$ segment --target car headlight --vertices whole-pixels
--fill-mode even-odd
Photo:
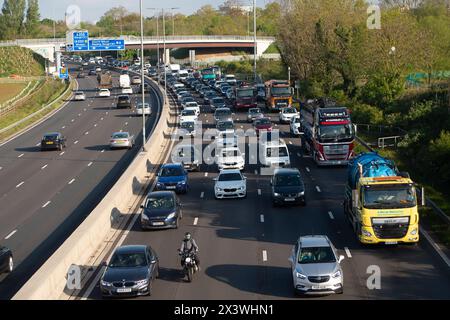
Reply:
[[[244,191],[246,189],[245,186],[241,186],[239,189],[239,190]]]
[[[372,235],[369,231],[362,229],[361,228],[362,235],[367,237],[371,237]]]
[[[296,276],[298,279],[302,279],[303,280],[307,278],[306,276],[298,272],[296,272]]]
[[[282,196],[278,193],[274,193],[274,196],[277,197]]]
[[[142,280],[136,281],[136,286],[141,286],[146,285],[148,284],[148,280],[146,279],[144,280]]]
[[[165,186],[164,185],[164,184],[159,182],[158,181],[156,186],[159,187]]]
[[[332,275],[333,278],[337,278],[341,276],[341,271],[339,270]]]
[[[180,185],[185,185],[186,183],[186,181],[181,181],[177,183]]]
[[[221,192],[223,191],[223,189],[218,187],[216,187],[216,191]]]
[[[149,220],[149,217],[144,213],[141,214],[141,219],[144,220]]]
[[[304,196],[305,192],[304,191],[299,193],[298,194],[299,198],[300,196]]]
[[[112,283],[107,282],[103,280],[101,280],[101,286],[107,287],[111,287],[112,285]]]
[[[174,211],[173,213],[169,214],[166,219],[167,220],[173,219],[175,216],[176,215]]]
[[[418,230],[419,229],[415,228],[409,233],[412,235],[416,235]]]

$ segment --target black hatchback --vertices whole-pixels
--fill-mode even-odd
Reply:
[[[143,210],[141,214],[141,225],[142,229],[155,229],[178,228],[179,224],[179,221],[182,217],[181,205],[179,200],[174,191],[156,191],[148,194],[144,205],[140,206]]]
[[[283,168],[281,169],[276,169],[273,176],[271,180],[272,192],[272,201],[274,206],[281,205],[296,205],[300,204],[304,206],[306,205],[305,190],[305,186],[300,172],[298,169],[288,168]]]
[[[10,273],[13,271],[14,265],[13,260],[13,256],[11,250],[5,247],[1,246],[0,247],[0,274],[5,273]]]
[[[66,147],[66,139],[62,134],[57,132],[52,132],[54,133],[46,133],[43,137],[41,141],[41,151],[48,150],[53,150],[55,149],[60,151],[64,148]]]
[[[130,108],[130,110],[132,106],[131,104],[131,100],[130,96],[126,95],[119,95],[121,96],[118,96],[117,106],[116,104],[117,109],[124,108]]]
[[[105,270],[100,281],[100,288],[103,297],[122,297],[148,295],[152,295],[152,286],[153,282],[159,275],[159,260],[155,251],[149,245],[130,245],[117,248]]]

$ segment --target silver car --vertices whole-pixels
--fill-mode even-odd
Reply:
[[[134,136],[127,132],[117,132],[112,134],[110,142],[110,147],[111,149],[120,148],[126,148],[131,149],[134,145]]]
[[[250,108],[248,111],[247,117],[247,121],[248,123],[252,123],[255,120],[259,119],[264,118],[264,114],[262,112],[260,108]]]
[[[344,281],[343,272],[340,264],[345,256],[338,256],[337,251],[327,236],[321,235],[309,235],[300,237],[292,250],[289,260],[291,264],[291,271],[293,279],[293,286],[296,294],[316,294],[320,295],[336,293],[342,294]]]
[[[77,101],[84,101],[86,100],[86,96],[84,92],[79,91],[74,93],[74,100]]]

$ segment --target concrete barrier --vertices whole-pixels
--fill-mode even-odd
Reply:
[[[104,198],[83,222],[15,295],[12,300],[47,300],[60,299],[62,294],[66,293],[67,276],[71,266],[82,266],[86,269],[90,268],[89,262],[98,252],[104,243],[110,241],[110,234],[119,232],[118,228],[121,224],[121,217],[128,218],[134,213],[130,210],[143,193],[151,177],[163,159],[166,151],[170,145],[172,130],[175,130],[176,115],[170,111],[169,105],[163,105],[158,123],[145,147],[149,151],[139,153],[127,169]],[[151,84],[158,92],[162,104],[163,102],[162,93],[156,83],[151,80]],[[65,296],[70,297],[71,292],[67,292]]]

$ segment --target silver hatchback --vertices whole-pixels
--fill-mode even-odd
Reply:
[[[134,136],[127,132],[117,132],[112,134],[110,142],[110,147],[111,149],[120,148],[126,148],[131,149],[134,145]]]
[[[292,250],[289,260],[291,264],[291,271],[293,279],[293,286],[296,294],[311,294],[322,295],[335,293],[342,294],[344,281],[343,272],[340,264],[345,256],[338,256],[337,251],[327,236],[321,235],[309,235],[300,237]]]

